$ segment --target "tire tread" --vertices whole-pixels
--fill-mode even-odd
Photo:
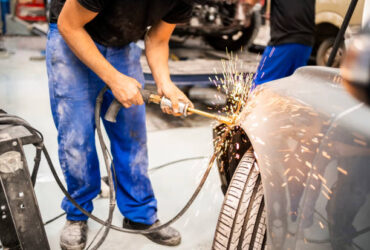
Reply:
[[[263,192],[260,175],[258,169],[255,165],[255,160],[253,155],[253,151],[249,149],[242,158],[237,168],[231,181],[225,197],[219,217],[215,233],[212,249],[222,250],[229,249],[254,249],[258,250],[263,249],[265,240],[266,228],[266,214],[264,209]]]

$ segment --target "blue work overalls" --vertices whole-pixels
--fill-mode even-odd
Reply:
[[[53,117],[58,133],[58,150],[60,163],[68,187],[68,191],[77,202],[88,211],[94,210],[92,200],[99,194],[101,180],[95,142],[95,133],[94,110],[97,95],[104,85],[101,79],[79,60],[68,47],[59,32],[56,24],[51,24],[47,42],[46,59],[49,84],[50,100]],[[118,114],[117,123],[111,123],[102,119],[111,143],[111,149],[117,177],[116,187],[117,191],[117,204],[120,211],[125,217],[133,221],[146,224],[153,224],[156,220],[157,204],[147,172],[148,164],[146,137],[145,105],[131,107],[130,109],[122,108]],[[120,72],[135,79],[144,85],[144,79],[140,63],[141,50],[134,42],[124,47],[108,47],[96,44],[102,55]],[[66,211],[68,220],[88,220],[81,212],[65,197],[62,203],[62,208]],[[102,108],[102,117],[113,99],[112,92],[106,92]]]
[[[307,65],[307,63],[311,54],[312,47],[306,45],[295,43],[290,43],[288,44],[284,44],[273,46],[267,46],[264,51],[256,73],[254,79],[254,84],[259,85],[270,81],[275,80],[292,75],[297,68]]]

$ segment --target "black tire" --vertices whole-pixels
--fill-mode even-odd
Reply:
[[[248,47],[253,41],[256,36],[261,25],[261,16],[259,11],[255,11],[251,19],[251,23],[249,27],[241,30],[236,30],[232,33],[228,35],[217,35],[219,36],[214,35],[205,37],[206,42],[216,50],[225,51],[226,49],[229,51],[236,51],[246,46]]]
[[[219,217],[214,238],[212,249],[216,250],[233,249],[250,249],[257,250],[264,249],[266,242],[266,216],[261,179],[257,165],[251,149],[249,149],[242,158],[237,168],[231,181],[224,200]]]
[[[326,66],[329,56],[332,50],[334,44],[335,38],[331,37],[322,41],[318,48],[316,56],[316,64],[319,66]],[[341,62],[344,55],[345,49],[344,43],[342,43],[339,48],[336,56],[333,63],[332,67],[338,68],[339,67]]]

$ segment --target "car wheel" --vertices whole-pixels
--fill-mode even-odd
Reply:
[[[264,203],[262,183],[257,164],[254,157],[252,149],[249,149],[242,158],[237,168],[231,181],[224,200],[219,217],[214,238],[212,249],[264,249],[266,242],[266,215]]]
[[[328,60],[332,50],[335,40],[335,38],[328,38],[324,40],[323,40],[319,46],[317,51],[316,60],[316,64],[320,66],[326,66],[326,64]],[[345,48],[344,43],[342,43],[339,48],[336,56],[333,63],[332,67],[338,68],[344,55]]]
[[[259,29],[261,25],[261,16],[259,11],[255,11],[251,19],[251,23],[249,27],[238,30],[226,35],[213,35],[205,37],[206,42],[215,49],[218,50],[225,51],[226,49],[229,51],[236,51],[241,49],[242,47],[247,46],[252,43],[257,34]]]

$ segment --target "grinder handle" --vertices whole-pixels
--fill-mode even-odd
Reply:
[[[178,113],[182,114],[185,118],[186,117],[188,113],[188,109],[189,105],[188,103],[178,102]],[[167,98],[163,96],[161,99],[160,106],[161,108],[166,107],[173,108],[172,102]]]
[[[119,111],[122,107],[122,104],[115,99],[114,99],[110,105],[104,117],[105,120],[115,123],[116,122],[116,118]],[[150,95],[154,94],[151,91],[143,89],[140,89],[140,92],[142,96],[145,103],[146,103],[149,101]]]

